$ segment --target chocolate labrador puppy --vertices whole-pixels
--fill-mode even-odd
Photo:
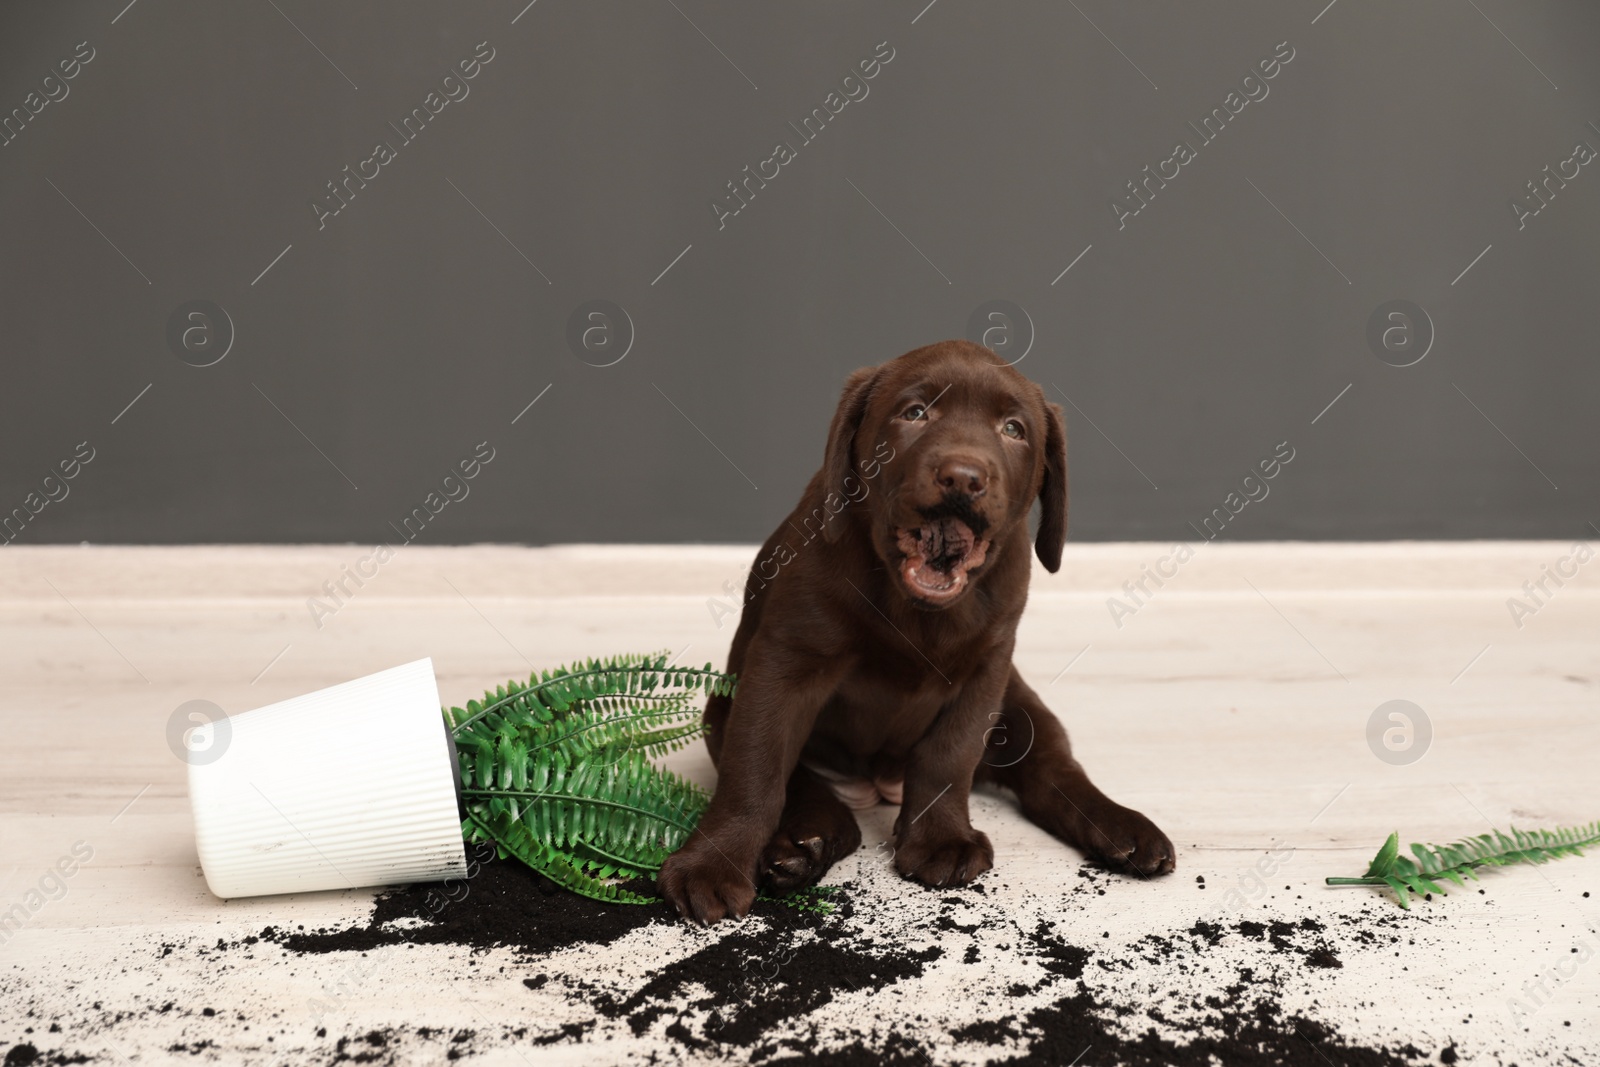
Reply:
[[[1029,512],[1036,499],[1042,510],[1032,549],[1049,572],[1059,569],[1069,514],[1063,413],[1032,383],[986,348],[959,339],[924,347],[849,377],[829,432],[824,461],[794,512],[766,542],[747,579],[745,603],[727,664],[740,678],[733,698],[713,697],[706,707],[707,743],[720,777],[708,810],[690,839],[664,863],[657,885],[682,915],[703,923],[746,914],[760,886],[781,891],[813,883],[862,840],[851,806],[897,803],[893,861],[900,873],[932,887],[965,884],[993,866],[991,842],[969,822],[968,799],[973,782],[989,781],[1014,791],[1027,818],[1091,857],[1146,876],[1174,870],[1174,846],[1148,818],[1105,797],[1074,760],[1064,728],[1011,664],[1015,635],[1030,583]]]

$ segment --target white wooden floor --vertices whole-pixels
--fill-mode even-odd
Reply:
[[[183,768],[164,738],[174,708],[201,697],[233,713],[424,656],[434,657],[444,699],[456,704],[511,676],[589,655],[667,647],[685,661],[721,663],[733,626],[717,627],[707,602],[739,584],[753,548],[566,547],[546,549],[405,547],[319,627],[306,601],[368,552],[358,547],[4,548],[0,565],[0,912],[21,901],[78,842],[93,855],[15,931],[0,927],[0,1058],[17,1043],[103,1062],[165,1063],[173,1045],[209,1041],[203,1060],[326,1063],[336,1037],[396,1023],[460,1026],[513,1017],[556,1025],[570,1011],[557,982],[540,991],[439,946],[412,954],[346,1000],[318,1039],[305,1005],[348,962],[329,957],[218,966],[186,948],[288,922],[321,925],[363,918],[370,893],[331,893],[224,903],[208,895],[194,853]],[[1358,874],[1390,829],[1409,840],[1442,841],[1491,827],[1577,824],[1600,816],[1600,562],[1589,562],[1518,627],[1506,602],[1573,550],[1569,543],[1206,545],[1133,614],[1114,620],[1106,601],[1172,551],[1161,544],[1071,545],[1060,575],[1037,573],[1018,648],[1018,665],[1068,725],[1080,758],[1109,794],[1152,815],[1179,847],[1178,874],[1157,883],[1112,880],[1061,929],[1078,944],[1126,943],[1207,920],[1346,915],[1387,903],[1366,889],[1325,890],[1325,874]],[[1310,974],[1294,993],[1353,1042],[1412,1043],[1431,1059],[1452,1043],[1465,1062],[1600,1064],[1600,856],[1487,875],[1484,889],[1416,905],[1401,944],[1342,945],[1343,968]],[[1023,822],[1000,797],[979,798],[973,819],[996,843],[995,889],[1026,901],[1076,884],[1079,858]],[[979,1062],[993,1053],[941,1039],[979,990],[1008,981],[1004,958],[964,974],[958,952],[912,991],[938,1059]],[[578,1042],[533,1046],[511,1038],[474,1047],[481,1062],[607,1062],[687,1055],[667,1037],[598,1028]],[[1420,759],[1399,766],[1378,758],[1366,739],[1372,711],[1394,698],[1415,702],[1431,720],[1432,742]],[[873,848],[893,817],[882,808],[866,818],[867,847],[843,868],[902,915],[933,900],[876,871]],[[578,953],[574,970],[649,971],[649,956],[706,934],[658,934],[613,960]],[[158,1007],[172,1000],[234,1009],[255,1022],[249,1029]],[[422,1044],[385,1050],[395,1062],[431,1062],[443,1053]],[[1262,889],[1249,873],[1269,848],[1286,856]],[[710,764],[698,747],[675,762],[709,784]]]

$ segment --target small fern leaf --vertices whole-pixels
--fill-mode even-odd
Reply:
[[[1326,885],[1389,885],[1403,908],[1410,908],[1408,893],[1449,895],[1439,882],[1445,880],[1464,888],[1466,877],[1478,881],[1477,868],[1525,863],[1540,864],[1568,856],[1582,856],[1584,848],[1600,845],[1600,819],[1582,826],[1526,831],[1512,828],[1509,835],[1497,829],[1442,846],[1411,844],[1410,849],[1415,859],[1399,855],[1398,833],[1392,833],[1374,858],[1364,876],[1357,878],[1328,877]]]
[[[1393,870],[1399,849],[1399,836],[1397,831],[1391,834],[1372,861],[1367,872],[1367,877],[1385,877]]]

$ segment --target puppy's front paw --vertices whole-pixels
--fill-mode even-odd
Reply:
[[[1096,813],[1083,829],[1080,846],[1089,856],[1113,868],[1147,876],[1166,874],[1175,870],[1175,850],[1169,838],[1147,817],[1138,811],[1118,805],[1113,805]]]
[[[756,895],[756,887],[750,873],[739,868],[707,838],[696,834],[691,842],[667,858],[658,875],[657,886],[661,893],[676,909],[679,915],[703,925],[714,923],[726,917],[743,918],[750,910]]]
[[[894,859],[896,868],[902,876],[913,878],[930,887],[966,885],[993,866],[993,849],[986,835],[969,827],[965,832],[953,832],[945,836],[925,835],[910,836],[896,848]]]
[[[860,846],[861,834],[853,813],[838,805],[823,810],[802,812],[782,825],[766,845],[758,866],[762,888],[782,893],[817,883],[833,864],[856,850]]]

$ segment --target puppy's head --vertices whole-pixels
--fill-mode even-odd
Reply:
[[[1046,401],[1040,388],[983,346],[955,339],[916,350],[880,366],[857,371],[848,381],[832,423],[823,472],[825,489],[856,502],[854,522],[869,524],[873,548],[895,577],[899,591],[923,608],[942,609],[960,600],[992,565],[1001,547],[1025,530],[1033,500],[1040,500],[1042,512],[1034,550],[1051,573],[1059,568],[1067,521],[1065,434],[1060,408]],[[826,526],[828,540],[836,540],[852,519],[842,515]]]

